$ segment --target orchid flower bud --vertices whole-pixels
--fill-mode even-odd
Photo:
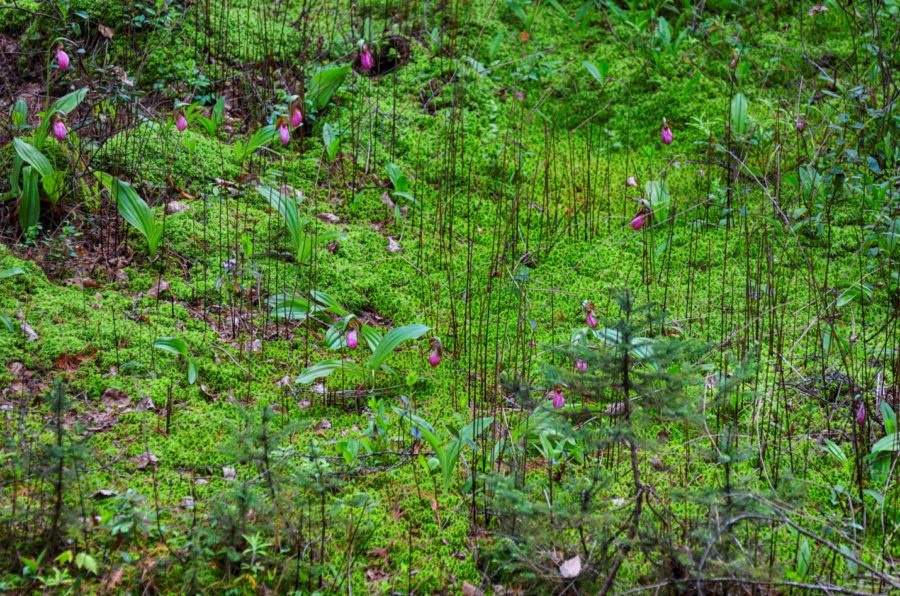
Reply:
[[[861,401],[856,411],[855,419],[857,424],[861,426],[864,424],[866,416],[866,411],[865,402]]]
[[[64,122],[58,117],[53,124],[52,131],[54,136],[57,140],[61,142],[65,140],[67,135],[67,129]]]
[[[807,124],[805,120],[801,118],[802,119],[797,119],[795,123],[795,127],[796,131],[800,133],[804,132],[805,129]]]
[[[188,122],[185,116],[182,112],[179,112],[176,117],[176,123],[175,121],[176,129],[180,132],[184,132],[188,126]]]
[[[358,339],[357,332],[356,328],[351,328],[348,332],[346,336],[346,344],[349,349],[356,349],[358,346]]]
[[[558,409],[564,406],[565,400],[564,396],[560,388],[557,385],[553,390],[551,394],[552,403],[554,408]]]
[[[593,307],[589,307],[585,313],[585,323],[592,329],[596,329],[598,325],[598,322],[595,316],[594,317]]]
[[[661,132],[661,139],[664,144],[669,145],[673,142],[673,135],[671,130],[668,126],[664,117]]]
[[[364,44],[360,57],[360,63],[362,68],[367,71],[372,69],[374,65],[373,57],[369,48],[367,44]]]
[[[582,359],[578,359],[576,362],[576,368],[580,373],[584,373],[586,372],[588,367],[586,362]]]
[[[295,128],[301,125],[303,121],[303,117],[302,112],[299,106],[295,104],[292,108],[291,115],[291,126]]]
[[[70,63],[70,59],[68,55],[64,50],[62,46],[58,46],[56,54],[56,59],[58,66],[60,70],[68,70]]]
[[[279,137],[283,145],[287,145],[290,141],[290,132],[289,128],[286,124],[282,123],[279,127]]]
[[[637,188],[638,184],[636,178],[633,176],[629,176],[626,180],[626,187]]]

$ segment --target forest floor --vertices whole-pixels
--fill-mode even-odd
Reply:
[[[867,454],[891,429],[888,410],[898,408],[897,259],[871,254],[869,239],[898,215],[890,133],[881,153],[853,156],[881,117],[854,30],[867,20],[832,7],[711,3],[704,12],[663,5],[627,10],[605,2],[422,2],[300,3],[135,3],[71,0],[66,12],[32,18],[17,10],[0,11],[2,114],[23,99],[33,128],[44,103],[87,87],[86,100],[65,115],[69,138],[41,147],[68,189],[53,206],[44,195],[38,227],[22,233],[17,200],[0,202],[0,307],[10,330],[0,328],[1,532],[6,534],[0,589],[175,592],[596,593],[614,567],[614,592],[710,576],[710,592],[737,590],[738,578],[804,587],[843,586],[867,593],[887,592],[900,573],[900,491]],[[621,316],[613,290],[628,287],[637,303],[655,303],[659,319],[638,311],[636,329],[655,348],[643,370],[686,379],[660,382],[691,405],[665,414],[651,393],[640,395],[623,423],[622,383],[605,382],[597,359],[597,392],[569,380],[573,349],[591,335],[587,303],[608,331]],[[122,203],[94,175],[99,170],[132,184],[162,228],[162,246],[151,255],[146,237],[122,218]],[[651,518],[628,540],[603,533],[631,518],[615,513],[645,495]],[[719,551],[720,514],[760,517]],[[292,93],[303,96],[304,122],[281,144],[277,118],[290,115]],[[26,124],[0,132],[0,166],[13,171],[14,138],[32,133]],[[63,37],[73,65],[63,73],[46,54]],[[615,439],[587,448],[578,437],[593,424]],[[669,338],[691,352],[690,359],[658,361]],[[390,329],[409,333],[369,369]],[[445,476],[431,435],[458,454]],[[594,521],[572,522],[590,483]],[[274,124],[263,147],[248,150],[248,139]],[[358,39],[371,43],[374,65],[366,69]],[[341,79],[326,94],[316,72]],[[565,407],[551,407],[553,387],[563,387]],[[544,435],[547,415],[562,417],[559,429]],[[285,209],[298,219],[298,236],[285,225]],[[347,346],[349,331],[359,325],[359,347]],[[187,130],[175,127],[179,109],[188,116]]]

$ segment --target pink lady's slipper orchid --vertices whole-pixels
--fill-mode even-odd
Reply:
[[[578,359],[576,362],[576,369],[581,373],[585,373],[587,370],[588,366],[586,362],[584,360]]]
[[[642,207],[632,220],[631,223],[631,227],[636,231],[640,231],[646,222],[649,213],[646,209]]]
[[[295,128],[301,125],[303,121],[303,115],[301,110],[298,104],[293,104],[291,111],[291,127]]]
[[[664,144],[669,145],[673,142],[673,135],[671,130],[667,124],[666,120],[667,119],[663,118],[661,133],[661,139]]]
[[[61,142],[65,140],[67,135],[67,129],[62,119],[58,115],[54,121],[52,127],[52,133],[55,138]]]
[[[367,44],[364,44],[362,51],[360,55],[360,63],[362,68],[367,71],[372,69],[374,65],[374,62],[372,54]]]
[[[281,123],[278,128],[279,132],[279,137],[283,145],[287,145],[290,141],[290,129],[286,123]]]
[[[551,394],[552,403],[554,408],[558,409],[564,406],[565,400],[564,396],[559,386],[555,386]]]
[[[347,334],[346,339],[346,343],[348,348],[352,350],[358,348],[358,339],[357,332],[356,328],[352,328]]]
[[[441,343],[439,339],[435,339],[432,345],[432,350],[429,355],[428,361],[431,367],[433,368],[437,367],[440,363],[442,358],[442,347]]]
[[[184,132],[188,126],[188,122],[185,116],[182,112],[178,112],[176,119],[175,126],[176,124],[176,129],[180,132]]]
[[[56,59],[58,66],[60,70],[68,70],[70,63],[70,59],[68,55],[64,50],[61,45],[57,48],[56,55]]]
[[[633,176],[629,176],[626,180],[626,187],[636,188],[638,185],[636,178]]]
[[[865,402],[860,402],[860,403],[856,411],[855,419],[857,424],[861,426],[864,424],[866,416],[866,411]]]
[[[797,132],[801,133],[805,130],[807,122],[802,118],[795,121],[795,128]]]
[[[598,322],[594,314],[594,308],[593,304],[588,304],[585,308],[585,323],[592,329],[596,329],[598,325]]]
[[[429,355],[428,362],[432,368],[436,368],[440,364],[441,360],[441,350],[439,345],[433,348]]]

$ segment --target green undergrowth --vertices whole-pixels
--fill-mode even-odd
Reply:
[[[354,61],[361,17],[384,39],[395,33],[410,41],[411,59],[393,72],[374,77],[352,72],[326,108],[310,115],[287,146],[276,142],[239,163],[233,148],[267,123],[274,107],[273,88],[259,92],[260,114],[212,135],[197,126],[178,134],[169,107],[101,143],[90,166],[132,182],[165,227],[163,248],[151,258],[143,237],[120,221],[119,234],[133,256],[116,280],[48,278],[38,263],[20,259],[26,245],[0,248],[0,270],[22,266],[25,273],[0,280],[0,309],[20,328],[25,322],[37,338],[0,328],[0,384],[33,378],[1,414],[10,425],[16,404],[36,405],[30,426],[50,441],[48,410],[39,404],[54,379],[64,379],[73,402],[67,427],[89,437],[96,460],[80,481],[80,495],[132,489],[150,499],[146,507],[178,540],[243,485],[268,496],[257,448],[237,445],[268,410],[279,441],[274,459],[286,477],[311,464],[304,453],[319,448],[342,488],[311,493],[340,511],[323,552],[348,591],[429,593],[481,584],[493,564],[497,582],[534,587],[542,579],[499,568],[488,553],[508,536],[470,525],[469,481],[483,452],[467,449],[448,487],[416,459],[385,456],[372,466],[344,462],[341,443],[364,436],[381,402],[392,415],[388,452],[407,449],[415,436],[391,408],[413,409],[443,437],[465,425],[475,410],[524,417],[500,391],[507,374],[523,374],[543,393],[547,364],[571,368],[573,363],[550,353],[586,326],[582,304],[593,301],[598,316],[617,316],[609,289],[629,287],[640,300],[664,307],[664,321],[639,321],[640,334],[656,338],[673,335],[702,344],[689,394],[696,407],[707,396],[703,375],[730,370],[728,357],[759,354],[758,391],[744,394],[734,417],[741,447],[770,454],[735,462],[727,481],[708,427],[635,418],[645,481],[659,502],[684,519],[703,519],[728,481],[807,511],[809,527],[826,534],[857,473],[822,446],[826,427],[837,449],[852,461],[852,400],[813,401],[795,385],[774,382],[786,369],[805,382],[823,371],[889,357],[890,325],[860,333],[860,322],[891,317],[885,273],[863,260],[861,229],[872,205],[853,193],[804,198],[796,175],[778,204],[768,182],[782,162],[794,173],[811,137],[797,135],[793,119],[802,115],[819,138],[853,134],[852,125],[829,120],[844,108],[812,60],[846,73],[856,59],[838,10],[828,10],[813,28],[791,12],[750,13],[731,3],[711,2],[698,29],[677,52],[664,49],[646,31],[590,6],[577,24],[577,3],[528,4],[541,18],[524,24],[511,3],[477,1],[452,15],[456,45],[397,23],[419,23],[402,2],[360,3],[350,26],[327,27],[344,9],[327,2],[306,30],[300,6],[242,2],[210,11],[207,32],[194,5],[179,24],[135,33],[154,48],[140,65],[138,88],[165,96],[212,100],[222,81],[271,62],[279,89],[299,44],[322,35],[321,65]],[[419,322],[430,332],[391,355],[389,370],[361,379],[337,371],[320,383],[296,384],[302,370],[327,358],[366,359],[368,349],[327,348],[325,332],[339,317],[322,311],[305,322],[275,320],[266,300],[277,294],[308,296],[310,289],[325,293],[380,332]],[[147,531],[151,550],[179,552],[155,586],[162,591],[252,589],[225,584],[216,568],[197,568],[156,529]],[[340,234],[298,262],[282,217],[255,188],[262,184],[297,199],[307,234]],[[548,481],[547,460],[528,448],[521,489],[540,508],[558,484]],[[629,461],[605,461],[604,513],[634,495]],[[774,569],[793,574],[799,535],[784,526],[766,528]],[[665,186],[670,219],[651,218],[639,232],[630,225],[650,184]],[[636,551],[624,560],[617,587],[654,583],[659,563]],[[71,3],[94,23],[123,18],[118,3]],[[729,107],[736,92],[749,100],[749,131],[733,135]],[[880,537],[871,531],[856,544],[859,558],[877,564]],[[794,114],[797,76],[806,78],[816,103]],[[876,185],[861,159],[844,163],[848,181]],[[389,162],[412,180],[408,198],[397,194],[388,175]],[[188,358],[153,347],[158,338],[181,338]],[[21,31],[20,13],[0,11],[0,31]],[[841,297],[862,279],[871,285],[870,297],[844,301]],[[128,62],[132,43],[117,34],[110,55]],[[433,336],[443,342],[443,362],[434,369],[427,362]],[[280,537],[273,513],[260,510],[257,527]],[[587,478],[591,461],[568,464],[568,478]],[[557,492],[557,508],[577,506],[580,492]],[[341,140],[333,160],[323,139],[326,124]],[[675,131],[672,146],[658,140],[663,117]],[[370,505],[357,511],[342,498],[364,493]],[[30,27],[35,47],[49,25]],[[674,530],[659,524],[643,531],[663,535]],[[575,544],[580,536],[568,529],[561,542]],[[366,540],[354,544],[354,518]],[[866,493],[860,501],[874,508],[878,497]],[[605,64],[609,71],[598,79],[589,71]],[[814,563],[824,567],[829,553],[820,550]],[[108,515],[112,505],[99,500],[96,510]],[[165,213],[175,199],[187,210]],[[850,573],[843,560],[831,572]],[[280,476],[276,490],[293,490]],[[731,409],[716,410],[716,425]],[[148,451],[156,464],[140,463]]]

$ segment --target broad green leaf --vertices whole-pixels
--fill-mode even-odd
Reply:
[[[83,88],[66,95],[54,102],[46,112],[42,114],[42,119],[34,139],[35,143],[38,147],[42,146],[50,126],[50,117],[57,113],[68,114],[76,108],[84,99],[87,93],[87,88]]]
[[[844,453],[835,443],[828,439],[824,439],[824,443],[826,448],[831,455],[840,462],[845,464],[849,461],[847,457]]]
[[[211,112],[212,121],[217,129],[223,121],[224,117],[224,113],[225,101],[223,96],[219,96],[217,99]]]
[[[748,104],[745,96],[741,93],[737,93],[732,99],[731,108],[731,123],[733,131],[738,134],[744,134],[747,132],[749,123],[748,112]]]
[[[333,297],[329,294],[318,290],[311,290],[310,294],[315,301],[327,307],[329,311],[340,317],[345,317],[351,314]]]
[[[103,172],[98,171],[94,174],[115,199],[119,213],[125,220],[139,231],[147,239],[150,257],[155,254],[162,238],[163,226],[157,222],[155,216],[149,206],[138,194],[131,185]]]
[[[76,566],[80,569],[85,569],[94,575],[98,575],[99,571],[97,562],[90,554],[82,552],[77,555],[75,560]]]
[[[245,144],[235,144],[235,156],[239,162],[242,161],[258,149],[270,143],[276,137],[276,128],[274,124],[260,128]]]
[[[40,202],[38,190],[39,176],[32,166],[25,166],[22,170],[22,177],[23,183],[18,212],[20,226],[23,231],[26,231],[38,223],[40,214]]]
[[[897,416],[887,401],[882,401],[880,408],[884,422],[886,433],[889,435],[896,433],[898,429],[897,426]]]
[[[317,380],[328,376],[337,370],[342,370],[349,374],[359,374],[364,370],[353,361],[349,360],[329,359],[331,360],[324,360],[309,367],[303,371],[296,379],[296,384],[309,384]]]
[[[3,270],[0,270],[0,279],[3,279],[19,275],[25,274],[25,270],[20,267],[14,267]]]
[[[14,138],[13,143],[14,147],[17,154],[23,161],[29,164],[43,177],[52,176],[54,169],[49,160],[36,148],[27,142],[19,138]]]
[[[308,89],[307,98],[312,104],[316,111],[322,110],[327,104],[350,72],[350,66],[346,65],[343,66],[330,68],[318,71],[311,78]]]
[[[797,575],[802,578],[805,578],[809,570],[811,555],[808,540],[805,538],[801,540],[797,556],[796,571]]]
[[[900,451],[900,432],[895,432],[884,437],[875,443],[872,448],[872,454],[883,452],[895,452]]]
[[[273,317],[277,318],[295,320],[304,320],[311,315],[325,309],[320,305],[309,299],[298,296],[292,296],[281,294],[269,298],[267,302],[271,309]]]
[[[383,338],[381,334],[374,328],[368,325],[363,325],[362,330],[362,334],[369,346],[370,350],[374,353],[377,347]]]
[[[596,65],[589,61],[583,61],[582,63],[585,68],[590,75],[597,81],[602,84],[605,82],[605,77],[600,71]]]
[[[419,324],[415,324],[397,328],[390,331],[382,338],[367,364],[368,368],[373,371],[379,369],[384,362],[397,347],[405,341],[419,338],[430,330],[429,327]]]
[[[660,206],[668,203],[670,198],[668,188],[664,181],[648,181],[645,185],[646,196],[651,206],[655,209]]]
[[[305,244],[307,235],[304,231],[296,200],[277,189],[266,186],[256,186],[257,192],[269,201],[270,205],[280,213],[285,221],[294,251],[294,256],[299,262],[303,262],[306,250]]]
[[[54,561],[62,565],[64,565],[72,561],[74,556],[71,550],[66,550],[55,558]]]
[[[163,337],[155,340],[152,344],[154,348],[179,356],[188,357],[189,353],[186,342],[182,338],[170,337]]]
[[[21,170],[23,166],[23,161],[17,154],[13,154],[13,161],[9,176],[10,184],[10,196],[13,197],[19,196],[21,192],[20,181]]]
[[[15,334],[16,328],[12,321],[8,316],[3,313],[0,313],[0,323],[10,332]]]
[[[391,180],[395,190],[398,193],[408,193],[410,186],[410,182],[406,175],[399,169],[399,167],[392,163],[387,163],[385,167]]]
[[[460,430],[459,435],[460,440],[467,443],[473,441],[475,437],[483,433],[493,424],[494,418],[492,417],[483,417],[474,420],[462,429]]]
[[[198,371],[197,367],[196,362],[193,358],[187,358],[187,377],[188,383],[192,385],[196,382],[198,375]]]
[[[855,575],[857,572],[857,566],[855,554],[853,552],[847,545],[841,543],[840,547],[840,551],[844,556],[849,569],[851,573]]]
[[[83,101],[86,96],[88,90],[86,87],[70,93],[62,97],[52,104],[47,113],[51,115],[58,113],[68,114],[76,108]]]
[[[557,0],[549,0],[550,5],[560,13],[565,19],[570,20],[568,13],[566,11]]]
[[[47,199],[54,205],[58,204],[65,186],[65,176],[64,172],[55,169],[51,175],[42,177],[42,186]]]
[[[337,129],[326,122],[323,127],[323,143],[330,162],[335,160],[340,145],[340,138]]]
[[[16,127],[24,127],[27,123],[27,118],[28,108],[26,102],[20,98],[15,103],[10,115],[11,123]]]
[[[885,499],[884,495],[876,491],[869,489],[864,489],[863,493],[874,499],[878,503],[879,507],[883,507]]]

